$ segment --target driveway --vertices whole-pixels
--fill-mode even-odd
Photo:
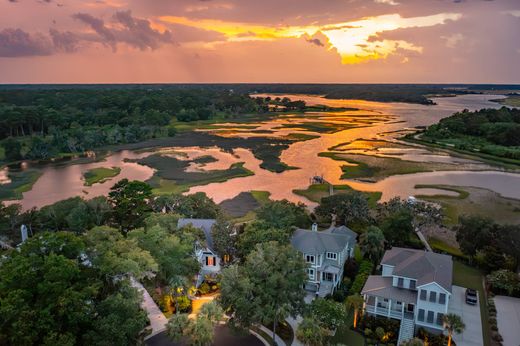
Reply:
[[[453,338],[457,345],[458,346],[479,346],[483,345],[483,339],[481,317],[479,305],[470,305],[465,302],[465,288],[457,286],[452,286],[452,296],[448,308],[448,313],[453,313],[459,315],[462,319],[466,327],[462,334],[453,333]]]
[[[497,311],[497,319],[499,331],[503,338],[503,346],[520,346],[520,298],[517,298],[505,296],[495,296],[494,299]]]

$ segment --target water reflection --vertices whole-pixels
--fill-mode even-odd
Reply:
[[[281,115],[275,118],[247,125],[228,123],[214,126],[210,131],[221,136],[240,137],[284,137],[295,133],[317,136],[316,138],[291,144],[281,155],[281,162],[301,169],[275,173],[260,168],[260,162],[248,149],[236,148],[232,154],[216,148],[201,148],[196,146],[185,148],[164,148],[160,150],[162,155],[171,155],[179,159],[191,160],[207,155],[215,159],[189,165],[188,171],[226,169],[234,162],[245,162],[245,167],[256,175],[232,179],[225,182],[193,187],[189,192],[204,191],[217,202],[236,196],[242,191],[259,190],[269,191],[274,199],[286,198],[292,201],[300,201],[313,206],[308,200],[292,193],[292,189],[305,189],[308,185],[310,176],[323,175],[326,180],[334,184],[347,184],[358,190],[383,192],[383,199],[399,196],[404,197],[416,194],[414,186],[418,184],[444,184],[482,187],[490,189],[512,198],[520,198],[520,175],[495,171],[479,172],[432,172],[389,177],[376,183],[341,180],[341,166],[347,164],[317,155],[328,150],[333,147],[352,153],[360,153],[423,162],[472,163],[481,168],[490,168],[474,161],[449,156],[444,153],[433,152],[420,146],[403,147],[395,138],[411,128],[431,124],[446,116],[463,109],[497,108],[502,106],[488,100],[502,97],[495,95],[464,95],[456,97],[435,99],[437,106],[430,106],[400,103],[385,103],[355,100],[329,100],[318,96],[300,95],[275,95],[305,100],[309,105],[320,104],[335,107],[348,107],[360,109],[338,112]],[[108,193],[110,187],[120,179],[147,180],[155,173],[151,168],[132,162],[126,162],[126,159],[139,159],[152,153],[146,152],[121,151],[107,157],[105,161],[92,163],[69,165],[47,165],[42,170],[42,175],[31,191],[24,193],[22,203],[24,208],[47,205],[62,199],[77,196],[92,197]],[[87,170],[98,167],[121,167],[120,175],[106,182],[88,187],[83,185],[82,176]],[[358,140],[386,141],[385,145],[377,147],[338,146]],[[441,192],[434,189],[421,189],[420,194],[435,194]]]

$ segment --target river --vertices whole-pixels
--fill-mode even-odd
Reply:
[[[480,187],[495,191],[506,197],[520,199],[520,174],[499,171],[482,163],[450,156],[444,153],[432,153],[420,147],[401,149],[387,148],[377,151],[370,149],[361,149],[367,155],[389,156],[415,161],[459,163],[480,171],[442,171],[391,176],[373,183],[340,179],[342,172],[341,167],[347,163],[317,156],[332,147],[360,139],[394,141],[402,132],[414,127],[430,125],[445,117],[463,109],[500,108],[499,104],[489,100],[503,97],[495,95],[465,95],[454,97],[435,98],[436,106],[399,103],[386,103],[356,100],[330,100],[319,96],[299,95],[275,95],[305,100],[308,105],[319,104],[335,107],[359,108],[355,111],[319,113],[306,113],[304,117],[300,115],[285,115],[248,125],[257,126],[253,130],[239,127],[231,123],[221,124],[221,129],[213,132],[225,136],[247,137],[254,136],[280,137],[295,133],[318,136],[313,139],[293,143],[281,155],[281,161],[298,169],[275,173],[260,168],[260,162],[248,149],[236,148],[233,155],[223,152],[216,148],[199,148],[195,142],[191,148],[164,148],[164,150],[182,152],[189,158],[207,155],[213,156],[218,161],[199,167],[188,167],[189,170],[223,169],[235,162],[245,162],[244,166],[254,172],[254,175],[206,185],[192,187],[189,192],[205,192],[217,202],[234,197],[243,191],[258,190],[269,191],[273,199],[286,199],[296,202],[303,202],[311,207],[315,205],[303,197],[293,193],[292,189],[304,189],[308,187],[310,176],[321,175],[329,182],[335,184],[347,184],[356,189],[364,191],[381,191],[383,201],[395,196],[407,197],[417,193],[414,186],[418,184],[443,184]],[[110,187],[121,178],[148,180],[154,173],[154,169],[124,160],[145,157],[153,152],[121,151],[110,155],[103,161],[94,163],[63,165],[48,164],[42,168],[42,174],[30,191],[23,193],[23,198],[19,201],[25,209],[44,206],[69,197],[78,196],[89,198],[108,193]],[[82,176],[87,170],[101,166],[122,168],[120,175],[104,183],[84,186]],[[332,133],[317,133],[303,126],[311,123],[355,126]],[[440,191],[433,189],[421,189],[420,194],[434,194]]]

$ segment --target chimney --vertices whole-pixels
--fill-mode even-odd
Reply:
[[[313,232],[317,232],[318,231],[318,227],[317,223],[313,223],[312,226],[312,230]]]

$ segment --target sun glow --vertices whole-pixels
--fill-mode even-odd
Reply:
[[[403,18],[398,14],[394,14],[363,18],[361,20],[323,25],[295,26],[269,26],[254,24],[207,19],[199,20],[193,20],[185,17],[165,16],[159,19],[165,23],[179,24],[210,31],[215,31],[224,35],[227,42],[252,41],[264,40],[269,41],[287,38],[312,38],[317,35],[326,37],[327,42],[318,41],[330,50],[335,49],[340,56],[343,64],[353,64],[378,59],[383,59],[399,51],[422,53],[422,48],[404,40],[398,40],[380,39],[378,35],[384,32],[407,28],[432,26],[442,24],[449,20],[458,20],[462,15],[454,13],[442,13],[430,16]]]

